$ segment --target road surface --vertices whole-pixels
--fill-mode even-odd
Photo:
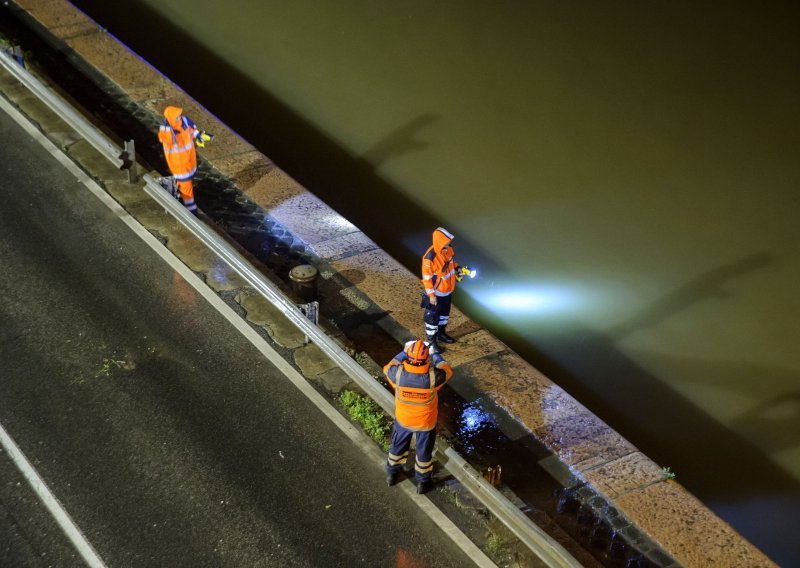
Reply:
[[[216,310],[60,163],[4,113],[0,112],[0,315],[0,423],[13,438],[102,559],[111,566],[467,566],[470,561],[406,495],[385,486],[382,472]],[[4,451],[0,453],[0,566],[78,566],[84,563]]]

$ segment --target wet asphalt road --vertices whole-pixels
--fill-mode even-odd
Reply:
[[[0,420],[108,566],[466,566],[470,562],[408,498],[384,485],[382,470],[368,459],[192,288],[35,141],[0,110]],[[82,563],[4,452],[0,452],[0,566],[70,566]]]

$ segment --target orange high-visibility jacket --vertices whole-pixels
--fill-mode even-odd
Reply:
[[[426,293],[429,297],[438,296],[447,296],[455,290],[457,264],[454,260],[454,250],[449,243],[455,238],[452,234],[440,227],[433,232],[432,240],[433,244],[422,257],[422,282]]]
[[[409,430],[416,431],[429,431],[435,428],[438,416],[438,391],[452,376],[452,369],[438,353],[432,354],[433,368],[430,360],[420,366],[412,365],[407,355],[402,351],[390,361],[383,369],[385,375],[395,391],[395,418],[400,425]]]
[[[168,106],[164,112],[165,119],[159,130],[158,138],[162,145],[169,169],[177,181],[190,180],[196,172],[197,161],[194,142],[200,132],[189,118],[182,115],[182,109],[178,107]]]

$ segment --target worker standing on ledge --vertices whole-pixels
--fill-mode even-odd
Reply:
[[[204,147],[205,143],[212,139],[212,135],[199,131],[191,120],[182,114],[183,110],[179,107],[167,106],[164,112],[165,119],[159,130],[158,138],[162,144],[167,164],[176,181],[183,203],[187,209],[197,216],[197,206],[194,199],[192,179],[197,170],[197,158],[194,146]]]
[[[425,289],[421,306],[425,309],[424,318],[426,337],[432,349],[439,352],[444,350],[437,342],[452,344],[457,340],[446,333],[451,307],[452,295],[456,286],[456,282],[466,275],[474,278],[475,272],[466,267],[461,267],[454,261],[454,249],[449,245],[454,238],[450,232],[440,226],[432,234],[432,245],[425,253],[422,258],[422,282]]]
[[[435,442],[435,431],[438,415],[438,391],[452,376],[452,370],[439,353],[430,353],[428,345],[420,340],[406,342],[404,349],[382,369],[395,392],[395,415],[386,469],[386,482],[391,487],[398,481],[398,474],[407,460],[412,437],[416,434],[416,446],[415,469],[417,484],[417,493],[422,494],[430,490],[433,465],[432,455]]]

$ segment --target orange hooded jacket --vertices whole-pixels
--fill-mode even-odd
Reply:
[[[422,257],[422,282],[426,293],[429,297],[451,295],[455,289],[457,265],[454,260],[454,249],[449,246],[454,236],[444,228],[439,227],[433,232],[432,239],[433,244]]]
[[[190,180],[196,172],[197,162],[194,141],[200,133],[193,122],[188,118],[182,115],[182,108],[169,106],[164,111],[165,120],[160,127],[158,137],[162,144],[166,160],[169,168],[176,180],[181,181]]]

